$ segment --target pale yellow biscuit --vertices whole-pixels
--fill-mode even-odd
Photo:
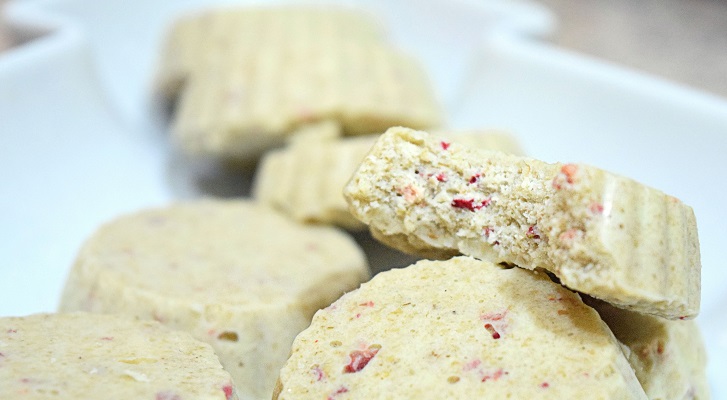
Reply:
[[[430,252],[440,249],[445,254],[455,251],[496,262],[506,262],[530,269],[541,267],[554,273],[566,286],[625,308],[673,319],[694,317],[699,311],[701,268],[696,223],[693,210],[675,198],[626,178],[585,165],[567,164],[549,164],[533,159],[467,148],[426,133],[405,128],[392,128],[380,138],[346,188],[344,193],[354,215],[377,231],[380,237],[410,238],[408,247],[425,249]]]
[[[468,257],[458,257],[447,261],[422,261],[409,267],[382,272],[356,290],[345,295],[327,308],[316,313],[310,327],[297,336],[293,346],[291,356],[281,371],[275,399],[482,399],[647,399],[614,336],[594,310],[582,303],[578,295],[551,281],[545,274],[517,268],[508,269]]]
[[[352,138],[339,138],[336,134],[336,125],[330,122],[306,127],[304,132],[296,134],[291,144],[285,148],[268,152],[262,160],[255,177],[253,192],[255,198],[280,210],[297,221],[328,224],[333,224],[352,230],[362,230],[366,226],[351,215],[342,193],[343,188],[365,156],[371,149],[379,135],[370,135]],[[479,148],[509,152],[516,154],[522,154],[518,141],[508,133],[489,131],[468,131],[466,132],[447,132],[447,136],[460,143]]]
[[[128,399],[173,400],[189,399],[208,400],[230,400],[238,398],[229,373],[224,370],[210,346],[192,338],[189,334],[171,330],[154,321],[139,321],[125,317],[83,313],[39,314],[29,316],[0,318],[0,398],[36,400],[47,399],[69,400],[90,399],[124,400]]]
[[[343,135],[341,124],[333,120],[323,120],[317,122],[303,125],[291,134],[287,143],[291,145],[296,144],[303,144],[311,142],[315,143],[323,141],[328,141],[338,139]]]
[[[198,59],[197,51],[201,44],[197,41],[204,18],[195,19],[183,18],[172,25],[167,34],[154,84],[156,92],[169,100],[176,98],[179,94],[194,67],[195,60]]]
[[[285,148],[274,150],[265,155],[257,171],[253,188],[253,197],[280,210],[293,219],[302,222],[334,224],[353,230],[361,230],[366,226],[351,216],[342,193],[343,188],[357,166],[375,142],[377,136],[364,136],[334,141],[314,141],[303,143],[297,142]]]
[[[247,55],[265,47],[301,48],[312,39],[332,37],[336,40],[346,40],[362,42],[382,42],[385,37],[383,29],[374,18],[364,13],[343,8],[290,7],[252,8],[223,8],[197,12],[179,17],[170,27],[166,35],[155,83],[157,91],[171,98],[178,96],[190,76],[204,73],[204,63],[213,60],[223,61],[225,56],[233,53]]]
[[[437,125],[438,113],[431,95],[427,93],[425,76],[417,69],[415,61],[381,45],[361,45],[354,43],[341,43],[341,48],[320,56],[330,59],[310,58],[302,54],[297,57],[285,54],[285,49],[265,49],[239,63],[254,64],[248,67],[241,66],[233,57],[228,68],[202,79],[191,79],[181,96],[173,128],[173,135],[185,150],[194,154],[210,154],[228,158],[248,158],[268,148],[282,144],[287,136],[303,123],[324,119],[334,119],[341,123],[346,134],[357,134],[379,132],[398,124],[420,128]],[[282,61],[287,58],[293,58],[288,64]],[[255,76],[246,73],[247,69],[252,70]],[[368,63],[378,64],[363,68]]]
[[[606,303],[588,298],[586,303],[594,307],[625,348],[625,353],[649,399],[656,400],[681,400],[685,399],[704,400],[710,398],[706,374],[707,355],[699,328],[694,320],[674,321],[615,308]]]
[[[161,75],[170,75],[158,84],[162,91],[180,94],[172,129],[174,138],[186,152],[233,159],[248,159],[284,142],[286,137],[304,124],[322,120],[334,120],[340,123],[345,134],[358,134],[380,132],[395,124],[420,128],[436,126],[441,118],[439,108],[426,75],[417,61],[381,40],[374,22],[350,11],[269,9],[237,12],[228,16],[223,12],[200,17],[205,28],[190,34],[192,22],[186,21],[171,33],[182,38],[170,38],[170,46],[196,35],[197,46],[176,45],[180,50],[166,52],[171,61],[163,62]]]
[[[433,133],[448,140],[454,141],[464,146],[477,149],[497,151],[519,156],[526,155],[517,138],[508,132],[490,129],[482,129],[478,130],[470,130],[438,131]]]
[[[344,292],[355,288],[369,276],[364,255],[352,239],[334,228],[304,226],[291,221],[267,207],[247,201],[223,201],[205,200],[141,212],[120,218],[100,228],[81,249],[66,285],[61,303],[61,311],[80,310],[131,315],[144,319],[154,319],[174,328],[190,332],[193,336],[212,345],[224,366],[232,375],[242,398],[269,398],[277,372],[285,360],[294,336],[307,326],[314,311],[329,304]]]

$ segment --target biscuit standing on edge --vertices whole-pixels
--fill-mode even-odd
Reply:
[[[530,269],[540,267],[552,272],[568,287],[624,308],[672,319],[692,318],[698,314],[700,299],[700,257],[696,223],[693,210],[675,198],[626,178],[590,166],[577,164],[551,164],[528,158],[467,148],[419,131],[398,127],[389,129],[378,141],[344,191],[352,213],[372,228],[377,237],[394,245],[406,238],[408,248],[448,254],[456,252],[495,262],[504,262]]]
[[[204,60],[213,57],[222,60],[225,55],[234,52],[248,54],[265,47],[284,46],[299,48],[304,43],[313,39],[331,37],[335,40],[384,43],[386,33],[373,16],[362,12],[344,8],[336,8],[296,7],[247,8],[225,8],[202,11],[181,16],[170,27],[163,44],[159,67],[155,79],[155,85],[158,92],[166,97],[173,98],[177,97],[191,75],[203,73],[202,64]]]
[[[207,200],[175,205],[162,209],[149,210],[122,217],[101,227],[83,246],[68,279],[61,302],[62,311],[82,310],[96,312],[125,314],[145,319],[155,319],[171,327],[189,332],[195,337],[211,344],[225,369],[232,375],[241,398],[267,398],[272,391],[277,373],[287,357],[294,337],[308,325],[315,311],[328,305],[346,291],[352,290],[369,277],[364,255],[352,239],[334,228],[304,226],[289,220],[267,207],[247,201],[222,201]]]
[[[695,320],[674,321],[621,309],[611,306],[607,303],[586,297],[584,301],[598,312],[604,321],[611,329],[615,336],[624,346],[626,355],[649,399],[674,400],[692,399],[697,400],[709,399],[709,388],[706,375],[707,356],[699,328]]]
[[[301,133],[295,135],[288,146],[268,152],[262,160],[256,173],[253,191],[253,195],[257,200],[270,205],[299,222],[327,224],[337,225],[350,230],[363,230],[367,226],[351,215],[342,192],[344,187],[380,135],[370,135],[348,138],[341,138],[335,132],[335,125],[326,122],[319,124],[305,127]],[[491,131],[451,132],[446,136],[471,147],[508,152],[514,154],[521,154],[522,150],[514,137],[506,133]]]
[[[209,400],[233,400],[238,398],[229,373],[224,371],[210,345],[194,339],[187,333],[172,330],[154,321],[138,321],[127,317],[82,313],[64,314],[38,314],[22,317],[0,317],[0,398],[38,400],[51,398],[61,400],[100,399],[142,399],[173,400],[186,399]]]
[[[274,399],[384,399],[647,399],[614,336],[595,311],[583,303],[578,295],[551,281],[546,274],[517,268],[508,269],[468,257],[458,257],[447,261],[421,261],[409,267],[382,272],[356,290],[348,293],[330,306],[316,313],[310,327],[296,337],[290,358],[282,369]]]
[[[172,29],[160,68],[158,90],[179,98],[172,128],[173,137],[187,153],[228,159],[247,160],[258,156],[265,150],[279,145],[301,125],[322,120],[334,120],[340,123],[345,134],[359,134],[380,132],[395,124],[427,129],[440,123],[441,112],[426,75],[417,61],[383,41],[379,27],[367,15],[348,10],[283,8],[279,9],[224,10],[200,15],[197,22],[187,19]]]

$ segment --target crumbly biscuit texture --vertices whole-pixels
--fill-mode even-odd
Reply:
[[[336,133],[336,125],[328,121],[303,128],[301,133],[294,135],[291,145],[270,152],[264,157],[256,174],[253,194],[255,198],[280,210],[294,219],[301,222],[332,224],[351,230],[362,230],[367,226],[351,215],[342,193],[344,187],[358,166],[371,149],[379,135],[369,135],[351,138],[340,138]],[[517,154],[522,152],[517,141],[513,136],[503,132],[485,131],[469,131],[465,132],[450,132],[445,135],[460,143],[478,148],[502,151]]]
[[[707,355],[698,325],[695,320],[675,321],[616,308],[606,303],[589,298],[587,303],[595,308],[617,338],[624,346],[626,355],[649,399],[672,400],[681,400],[685,399],[704,400],[710,398],[706,373]]]
[[[142,321],[116,316],[82,313],[63,314],[39,314],[23,317],[0,317],[0,398],[36,400],[51,398],[61,400],[94,399],[146,399],[169,400],[177,399],[230,400],[238,398],[229,373],[224,370],[210,346],[192,338],[189,334],[171,330],[153,321]]]
[[[120,218],[104,226],[89,239],[80,252],[68,280],[61,303],[61,309],[121,313],[145,319],[154,319],[177,329],[188,331],[195,337],[211,344],[238,386],[241,398],[266,398],[271,393],[277,372],[284,362],[294,337],[308,325],[315,311],[330,304],[344,292],[355,288],[369,277],[364,255],[351,238],[333,228],[302,226],[264,206],[248,201],[205,200],[145,211]]]
[[[316,313],[311,326],[296,338],[290,358],[282,369],[274,399],[307,399],[316,398],[367,399],[524,398],[560,399],[569,398],[614,399],[647,399],[613,335],[594,310],[582,303],[578,295],[551,281],[545,274],[516,268],[507,269],[488,262],[466,257],[458,257],[445,261],[421,261],[410,267],[382,272],[356,291],[348,293],[329,307]]]
[[[519,156],[526,155],[520,144],[520,143],[513,134],[505,131],[485,129],[479,130],[460,130],[438,131],[433,133],[448,141],[453,141],[463,146],[482,150],[497,151]]]
[[[403,128],[391,128],[377,142],[343,192],[353,215],[377,231],[379,237],[394,237],[389,243],[395,245],[406,237],[410,250],[420,248],[429,252],[441,250],[444,255],[453,251],[496,262],[504,262],[531,269],[540,267],[552,272],[568,287],[628,309],[673,319],[691,318],[698,314],[700,295],[700,259],[696,223],[693,210],[675,198],[626,178],[590,166],[578,164],[550,164],[528,158],[467,148],[420,131]]]
[[[380,132],[395,124],[420,128],[436,126],[440,119],[440,112],[426,75],[416,60],[379,39],[374,21],[350,11],[268,9],[237,12],[228,16],[224,11],[198,17],[205,28],[189,33],[191,22],[185,21],[171,33],[183,37],[169,39],[169,46],[178,46],[180,50],[167,50],[166,54],[181,54],[162,64],[162,75],[168,74],[170,78],[160,80],[161,90],[179,95],[173,130],[173,137],[187,152],[236,159],[246,159],[285,142],[285,138],[303,124],[323,120],[334,120],[340,123],[345,134],[358,134]],[[178,45],[196,35],[200,46]]]

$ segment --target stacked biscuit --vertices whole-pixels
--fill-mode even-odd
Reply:
[[[694,318],[699,311],[699,248],[693,211],[677,199],[623,177],[585,165],[544,163],[533,159],[467,147],[444,138],[405,128],[391,128],[377,141],[344,190],[351,212],[388,244],[403,250],[445,258],[456,252],[470,256],[435,262],[422,262],[405,269],[383,273],[315,315],[312,326],[297,337],[289,363],[282,370],[276,393],[278,399],[333,397],[349,392],[353,397],[496,398],[639,398],[660,399],[709,398],[705,375],[706,356]],[[588,298],[588,307],[576,291],[602,300]]]
[[[0,340],[0,368],[7,363],[16,367],[50,362],[45,353],[56,354],[64,345],[78,348],[78,360],[54,357],[59,367],[31,377],[22,371],[18,385],[0,385],[2,394],[57,395],[69,398],[88,398],[111,392],[111,398],[155,398],[159,400],[188,398],[269,399],[278,371],[287,357],[295,335],[308,325],[313,313],[369,278],[368,265],[361,250],[349,235],[327,226],[308,226],[289,220],[262,202],[243,200],[203,200],[176,204],[123,216],[101,227],[84,245],[70,274],[60,305],[61,315],[32,316],[10,321],[8,332],[36,330],[39,318],[48,319],[42,329],[61,332],[48,350],[42,335],[14,335],[22,346],[7,348]],[[155,92],[176,104],[172,135],[187,153],[207,155],[226,161],[246,161],[257,158],[268,148],[308,137],[320,139],[330,131],[335,137],[381,132],[391,125],[404,124],[422,128],[436,126],[442,117],[426,76],[416,61],[388,43],[374,18],[352,10],[288,7],[210,11],[183,18],[172,26],[161,60]],[[187,339],[207,352],[193,353],[161,329],[126,345],[126,330],[143,330],[127,317],[155,321],[192,335]],[[155,355],[156,341],[168,341],[187,357],[205,359],[219,370],[208,374],[200,363]],[[74,324],[82,319],[95,326],[118,326],[117,335],[78,336]],[[188,389],[199,381],[183,377],[195,372],[160,361],[160,357],[198,371],[205,388]],[[75,311],[126,315],[108,323],[88,314],[66,314]],[[125,347],[122,358],[101,345],[113,337]],[[353,163],[341,178],[340,187],[355,169]],[[148,368],[121,368],[127,364],[149,364]],[[345,204],[338,188],[337,205]],[[28,357],[33,351],[42,353],[43,357]]]
[[[176,104],[172,135],[186,152],[239,162],[261,157],[251,199],[189,201],[122,216],[102,226],[81,248],[65,287],[59,314],[0,319],[0,382],[0,398],[79,398],[234,399],[495,398],[706,399],[705,356],[694,317],[699,309],[699,249],[693,211],[679,200],[625,178],[586,165],[545,163],[525,157],[511,135],[488,131],[426,133],[396,126],[433,129],[442,121],[431,89],[419,64],[387,42],[380,27],[369,16],[343,9],[265,8],[211,11],[180,19],[170,30],[157,80],[157,91]],[[427,260],[371,277],[365,255],[348,233],[367,227],[379,242]]]
[[[529,269],[542,268],[551,272],[565,285],[622,307],[671,319],[695,318],[699,308],[700,262],[696,224],[693,210],[675,198],[626,178],[585,165],[569,164],[549,164],[533,159],[498,153],[473,150],[425,133],[404,128],[392,128],[378,141],[345,190],[352,212],[394,246],[405,240],[407,246],[429,250],[455,251],[484,259],[518,265]],[[446,180],[431,179],[438,174],[445,176]]]

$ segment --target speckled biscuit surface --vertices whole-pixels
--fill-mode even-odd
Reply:
[[[225,201],[205,200],[141,212],[120,218],[100,228],[81,249],[68,280],[61,303],[61,309],[121,313],[159,321],[172,327],[190,332],[193,336],[211,344],[238,386],[240,398],[269,398],[277,372],[285,360],[294,336],[307,326],[313,313],[369,277],[364,255],[353,241],[343,233],[329,227],[306,227],[290,221],[267,207],[247,201]]]
[[[123,317],[83,313],[39,314],[29,316],[0,318],[0,399],[52,399],[64,400],[119,399],[181,400],[188,399],[211,400],[228,400],[237,399],[230,375],[222,367],[210,346],[192,338],[189,334],[171,330],[153,321],[139,321]]]
[[[649,399],[654,400],[681,400],[685,399],[704,400],[710,398],[706,374],[707,357],[700,330],[694,320],[674,321],[615,308],[603,302],[590,299],[587,303],[595,308],[620,342],[624,345],[626,355]]]
[[[159,76],[170,76],[159,80],[160,90],[179,95],[173,130],[174,139],[188,152],[230,158],[247,159],[281,143],[302,124],[329,119],[338,121],[346,134],[375,133],[398,124],[420,128],[436,126],[440,119],[440,112],[426,76],[417,61],[384,42],[374,20],[353,11],[295,8],[211,12],[200,16],[197,22],[186,20],[173,30],[167,45],[178,50],[168,49]],[[200,44],[189,46],[190,39]]]
[[[344,187],[358,166],[371,149],[379,135],[369,135],[351,138],[341,138],[336,134],[335,125],[328,122],[305,128],[304,132],[296,135],[292,145],[266,153],[256,174],[253,194],[255,198],[280,210],[297,221],[337,225],[352,230],[362,230],[367,226],[351,215],[342,193]],[[473,147],[521,154],[520,147],[516,139],[507,133],[484,131],[469,131],[465,132],[451,132],[446,135],[459,143]]]
[[[488,262],[466,257],[459,257],[444,261],[422,261],[410,267],[380,273],[358,290],[348,293],[329,307],[316,313],[311,326],[296,338],[290,358],[281,370],[276,399],[444,399],[471,398],[494,399],[512,398],[575,399],[646,399],[644,394],[613,335],[594,310],[582,303],[578,295],[550,281],[545,274],[516,268],[505,269]]]
[[[701,268],[696,223],[693,210],[675,198],[626,178],[590,166],[577,164],[548,164],[537,160],[500,153],[468,149],[422,132],[404,128],[392,128],[378,140],[344,191],[352,214],[376,230],[379,237],[407,238],[409,247],[449,253],[453,251],[496,262],[506,262],[530,269],[540,267],[553,272],[566,286],[625,308],[673,319],[694,317],[699,311]]]

